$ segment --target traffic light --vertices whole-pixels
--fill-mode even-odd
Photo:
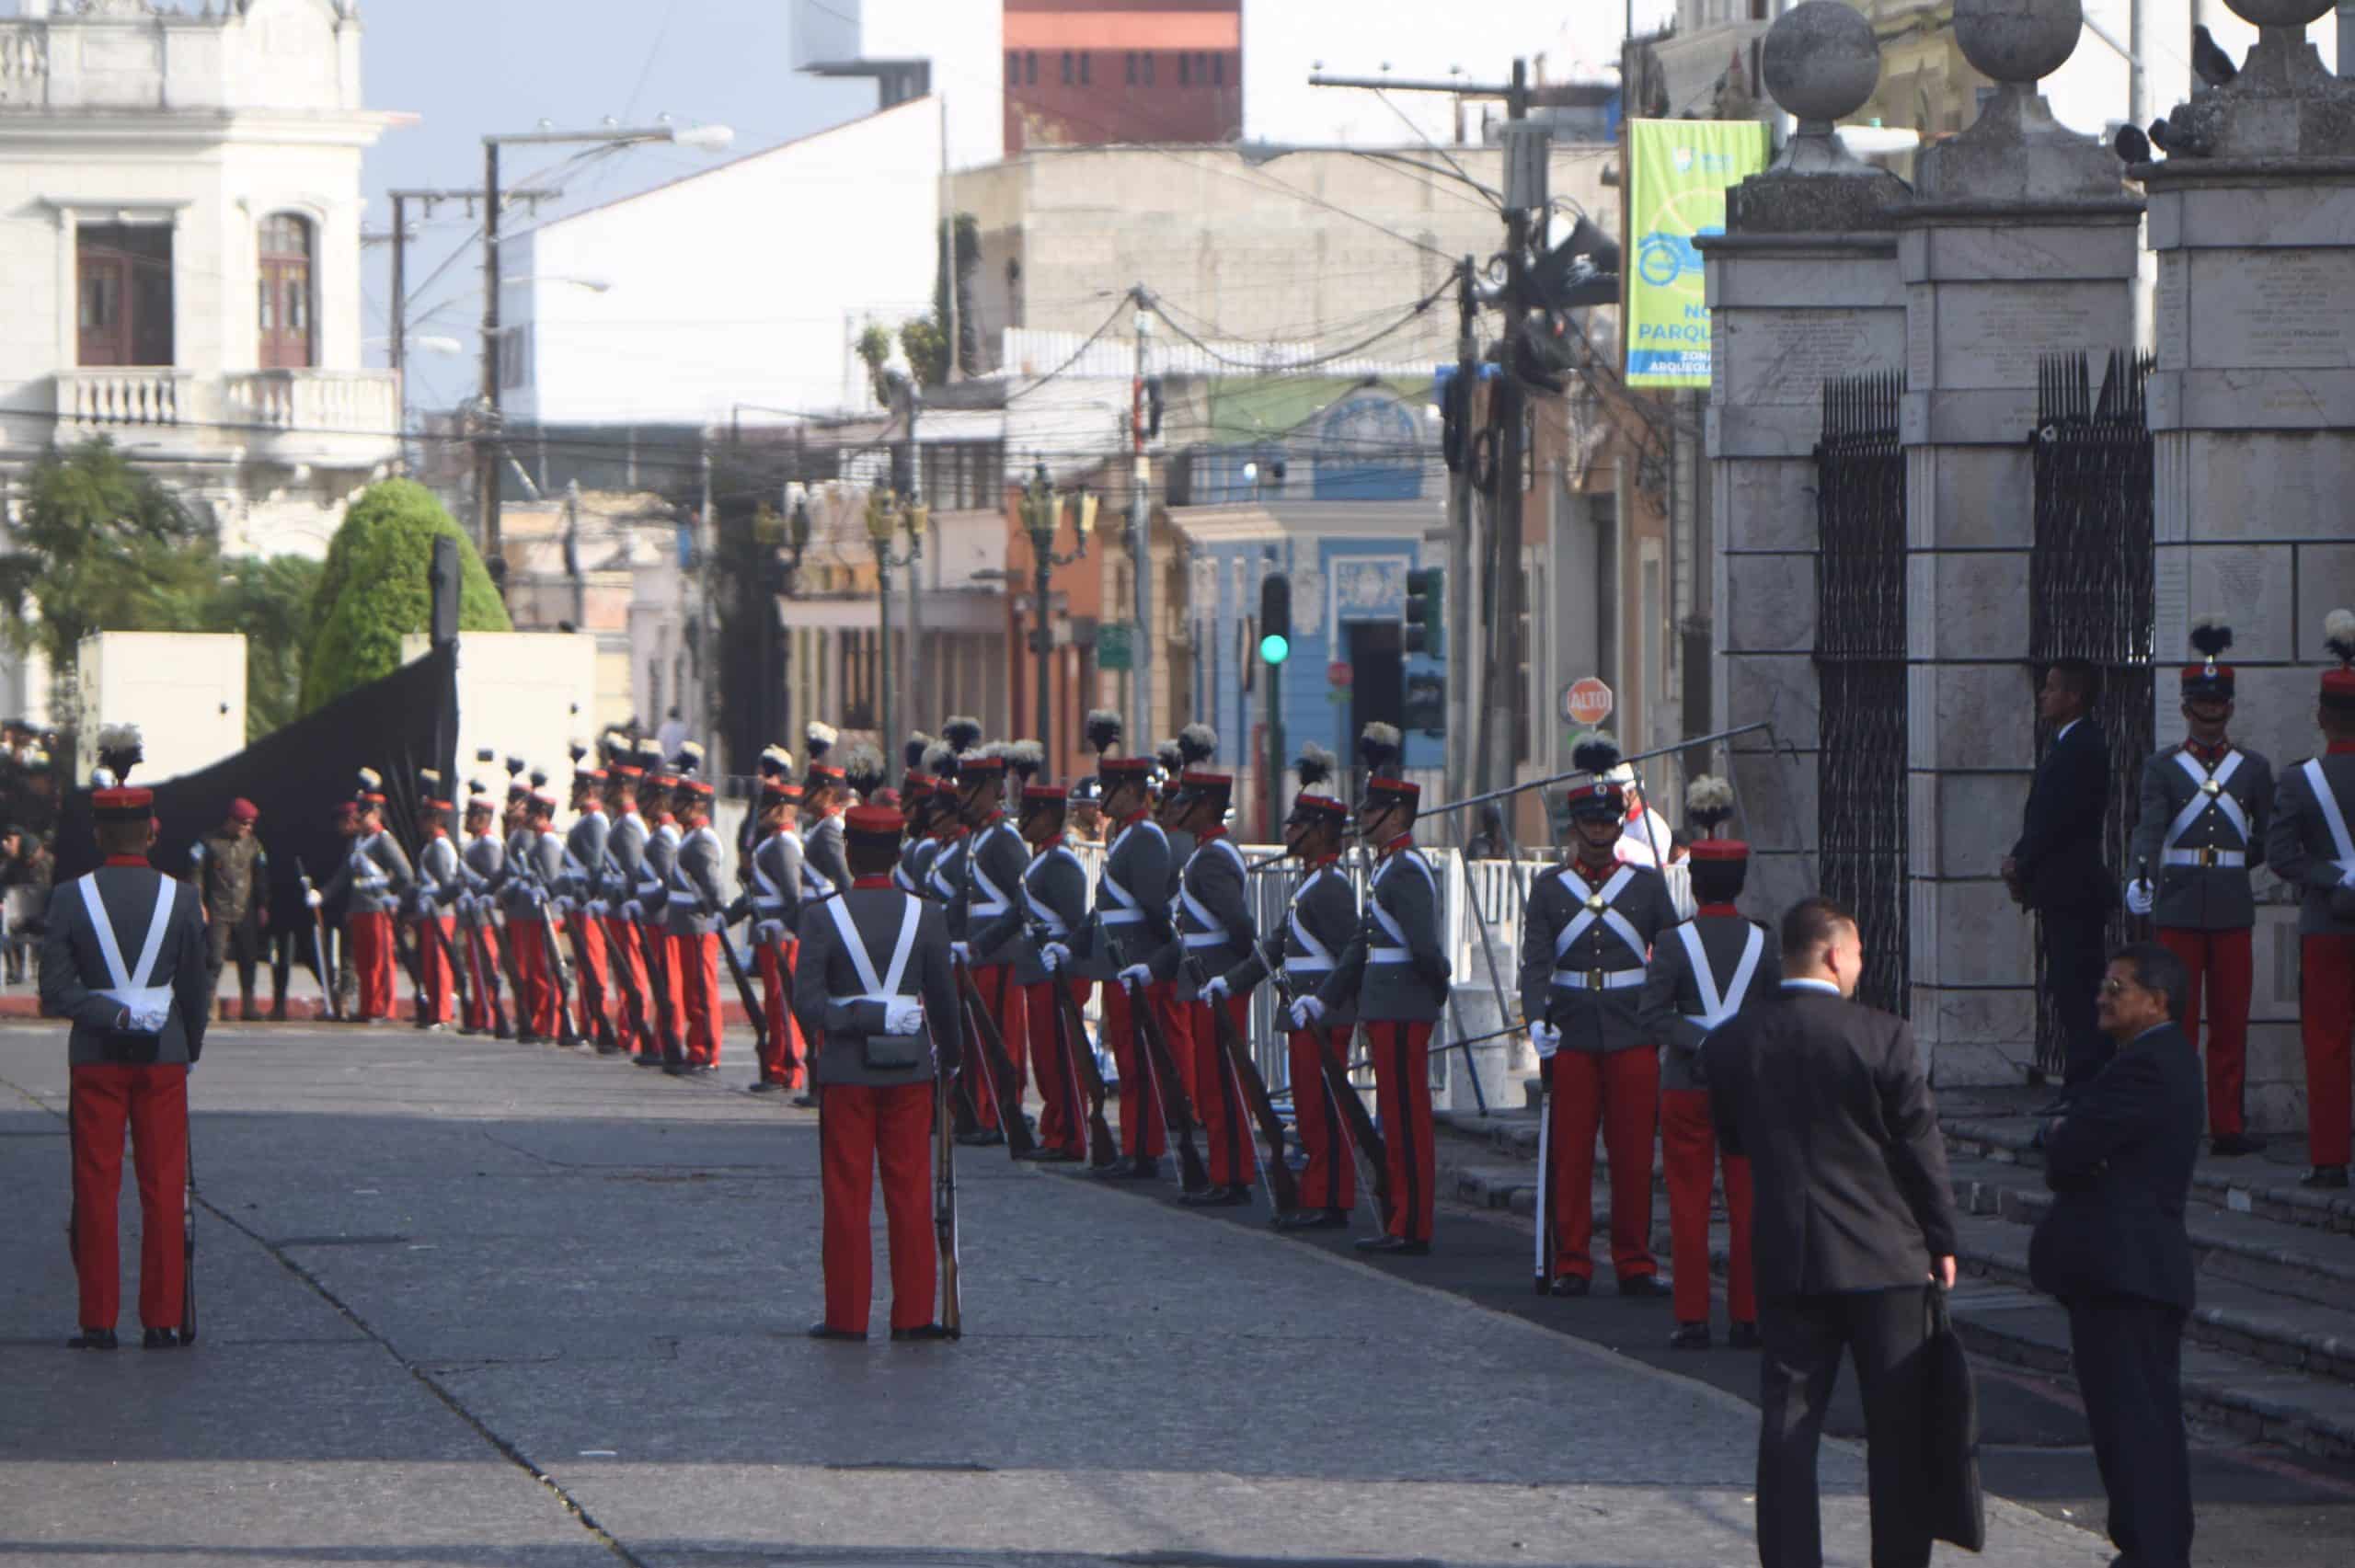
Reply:
[[[1435,567],[1414,570],[1407,573],[1403,647],[1407,653],[1424,655],[1435,659],[1443,657],[1444,600],[1444,569]]]
[[[1269,575],[1262,580],[1259,618],[1259,655],[1261,661],[1270,666],[1281,665],[1288,658],[1290,650],[1292,595],[1290,578],[1282,575]]]

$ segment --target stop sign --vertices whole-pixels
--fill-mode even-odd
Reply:
[[[1564,721],[1573,726],[1591,727],[1598,726],[1609,717],[1614,708],[1614,698],[1610,687],[1599,678],[1588,677],[1574,681],[1565,688],[1561,699],[1561,712]]]
[[[1347,662],[1336,661],[1328,663],[1327,673],[1328,683],[1335,687],[1350,687],[1353,681],[1353,667]]]

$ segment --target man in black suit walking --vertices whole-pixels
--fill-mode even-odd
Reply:
[[[2190,982],[2185,965],[2163,945],[2136,943],[2113,955],[2099,988],[2099,1024],[2119,1049],[2109,1068],[2074,1094],[2068,1110],[2048,1131],[2044,1150],[2048,1184],[2058,1196],[2030,1242],[2030,1274],[2034,1286],[2061,1299],[2069,1310],[2074,1359],[2098,1466],[2110,1501],[2108,1529],[2125,1568],[2188,1568],[2193,1524],[2180,1385],[2180,1347],[2186,1317],[2194,1301],[2193,1263],[2183,1216],[2205,1115],[2199,1054],[2182,1030]]]
[[[2020,835],[2001,871],[2015,900],[2039,914],[2047,993],[2065,1036],[2066,1052],[2062,1095],[2054,1109],[2105,1067],[2114,1049],[2097,1025],[2093,1000],[2101,977],[2113,878],[2104,865],[2102,838],[2109,785],[2109,763],[2106,738],[2089,715],[2098,695],[2099,671],[2085,659],[2061,659],[2048,669],[2038,696],[2039,718],[2055,730],[2034,776]]]
[[[1902,1020],[1851,1001],[1865,961],[1855,917],[1829,898],[1797,904],[1780,924],[1781,993],[1719,1027],[1704,1046],[1714,1117],[1723,1149],[1751,1160],[1755,1195],[1753,1248],[1764,1353],[1756,1511],[1759,1556],[1763,1568],[1821,1568],[1817,1471],[1821,1430],[1844,1350],[1855,1360],[1866,1410],[1873,1568],[1924,1568],[1931,1555],[1924,1420],[1928,1289],[1954,1284],[1957,1218],[1943,1141],[1911,1027]]]

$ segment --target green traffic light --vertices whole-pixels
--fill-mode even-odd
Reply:
[[[1259,646],[1259,656],[1264,663],[1270,665],[1280,665],[1287,659],[1289,655],[1289,639],[1283,635],[1271,634],[1262,637]]]

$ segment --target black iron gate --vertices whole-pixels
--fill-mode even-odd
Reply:
[[[1867,955],[1858,999],[1901,1015],[1909,1011],[1908,780],[1905,464],[1899,436],[1900,374],[1888,372],[1832,380],[1824,385],[1822,434],[1815,449],[1819,517],[1818,610],[1814,658],[1821,691],[1818,837],[1823,891],[1856,911]]]
[[[2105,864],[2122,873],[2137,811],[2137,779],[2154,745],[2154,468],[2144,401],[2150,359],[2127,351],[2110,351],[2096,384],[2091,355],[2051,354],[2039,362],[2038,419],[2034,436],[2034,536],[2030,573],[2030,655],[2039,667],[2063,657],[2088,659],[2102,670],[2102,694],[2093,715],[2109,743],[2110,782],[2104,832]],[[2038,1065],[2048,1077],[2058,1077],[2066,1055],[2057,1021],[2046,1000],[2040,943],[2037,960]],[[2111,918],[2113,945],[2125,938],[2124,912],[2117,909]]]

